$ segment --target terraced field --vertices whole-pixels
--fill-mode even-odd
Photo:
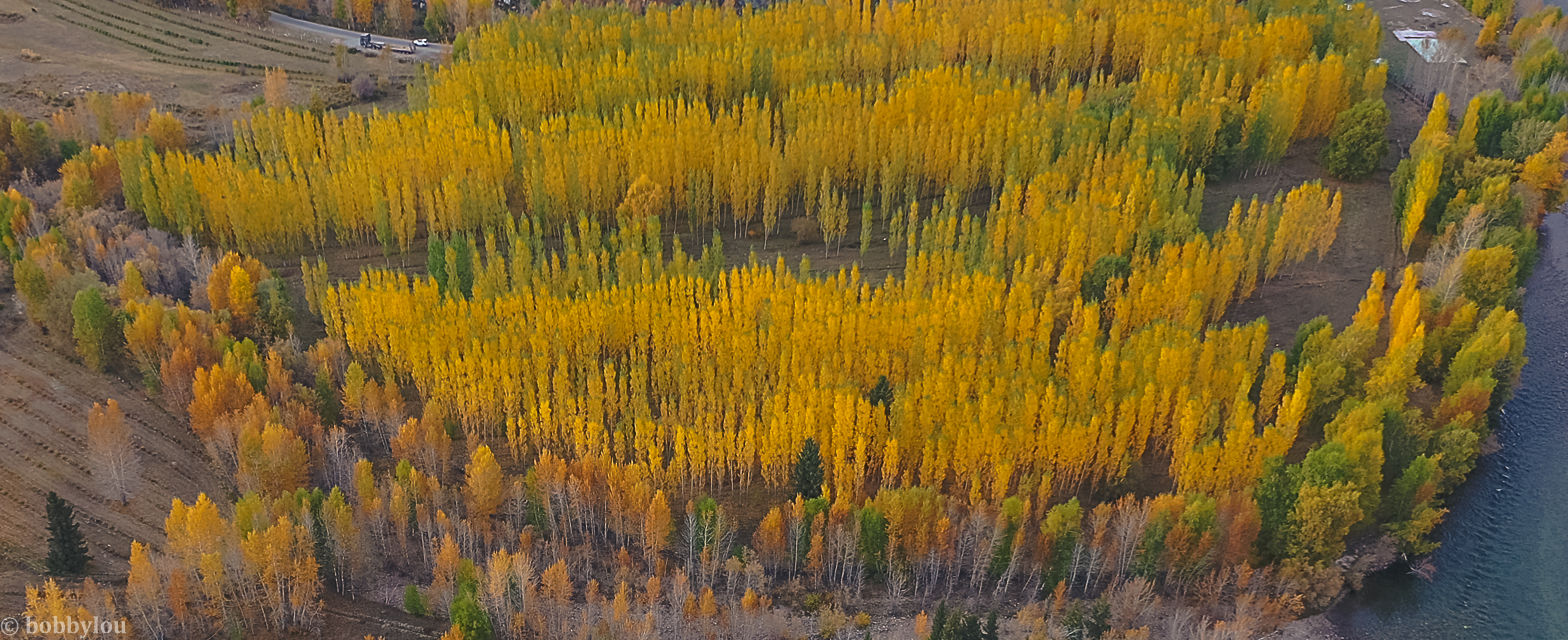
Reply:
[[[33,327],[22,320],[15,304],[7,304],[0,314],[0,456],[6,461],[0,465],[0,572],[0,611],[19,611],[26,582],[42,572],[44,555],[44,496],[52,490],[76,506],[77,520],[88,540],[93,560],[89,573],[103,580],[116,581],[124,579],[131,539],[161,543],[163,522],[169,502],[176,497],[189,501],[202,492],[214,493],[221,490],[194,435],[181,423],[124,381],[92,373],[50,350]],[[93,403],[112,397],[121,404],[142,466],[139,488],[127,506],[105,496],[92,478],[93,463],[87,447],[87,414]]]
[[[286,69],[292,80],[309,85],[318,85],[328,81],[326,67],[332,63],[330,48],[305,42],[287,42],[261,31],[222,23],[196,12],[169,10],[122,0],[56,0],[44,10],[55,19],[145,52],[156,62],[194,69],[245,75],[260,75],[269,67]]]

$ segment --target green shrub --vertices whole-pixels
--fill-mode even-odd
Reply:
[[[119,350],[120,322],[113,309],[108,304],[98,286],[84,288],[76,293],[72,305],[73,331],[77,352],[85,365],[96,371],[102,371],[111,365]]]
[[[1357,180],[1364,179],[1375,171],[1388,149],[1386,132],[1390,119],[1388,110],[1380,96],[1364,100],[1339,114],[1330,133],[1329,141],[1323,152],[1323,162],[1328,172],[1335,177],[1346,180]]]
[[[416,585],[410,584],[405,587],[403,598],[403,609],[408,613],[420,617],[424,617],[428,615],[428,606],[425,598]]]

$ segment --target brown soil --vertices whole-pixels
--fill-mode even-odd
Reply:
[[[131,540],[163,546],[163,524],[174,497],[191,503],[202,492],[221,500],[223,490],[198,440],[185,424],[125,380],[89,371],[51,349],[38,329],[22,317],[18,300],[10,295],[0,309],[0,451],[9,461],[0,465],[0,612],[17,613],[25,608],[25,587],[45,581],[44,495],[53,490],[75,507],[76,519],[87,540],[92,558],[88,575],[100,583],[124,585]],[[87,447],[86,419],[92,404],[113,397],[125,414],[142,467],[141,484],[127,506],[105,497],[91,477],[92,463]],[[368,599],[352,600],[324,591],[323,638],[350,638],[370,634],[388,640],[438,639],[445,627],[440,621],[415,617]]]
[[[1343,201],[1341,224],[1334,245],[1320,261],[1311,259],[1293,267],[1285,267],[1274,279],[1261,283],[1252,296],[1233,305],[1223,320],[1230,322],[1248,322],[1259,317],[1267,317],[1270,324],[1270,341],[1275,348],[1288,348],[1298,326],[1317,316],[1326,315],[1339,328],[1348,323],[1368,285],[1371,273],[1378,269],[1395,270],[1404,262],[1396,240],[1387,171],[1380,171],[1361,183],[1346,183],[1327,177],[1306,149],[1292,152],[1268,175],[1210,190],[1205,195],[1206,214],[1213,194],[1215,207],[1223,216],[1236,196],[1248,200],[1255,194],[1262,200],[1271,200],[1276,192],[1286,191],[1306,181],[1319,180],[1342,193]]]
[[[768,487],[758,478],[754,478],[751,487],[740,487],[722,488],[714,492],[696,491],[689,494],[678,493],[671,496],[671,512],[682,512],[686,501],[699,499],[705,496],[713,497],[725,509],[727,517],[733,522],[737,532],[736,539],[740,544],[749,544],[756,530],[769,511],[775,507],[782,507],[794,499],[794,489],[781,487]]]
[[[1234,304],[1223,320],[1230,322],[1247,322],[1262,316],[1268,318],[1270,339],[1274,348],[1289,348],[1299,325],[1324,314],[1338,327],[1346,326],[1353,315],[1375,270],[1385,269],[1392,284],[1407,260],[1399,247],[1389,183],[1390,174],[1425,119],[1426,106],[1401,88],[1391,85],[1384,95],[1391,114],[1389,153],[1377,173],[1360,182],[1347,182],[1331,178],[1318,160],[1322,144],[1296,144],[1280,163],[1255,176],[1209,183],[1205,191],[1201,225],[1208,231],[1222,225],[1234,200],[1271,200],[1275,194],[1309,181],[1321,180],[1325,186],[1339,190],[1343,198],[1341,223],[1333,246],[1323,258],[1283,269],[1273,280],[1262,283],[1251,297]]]
[[[202,491],[210,494],[222,490],[196,438],[183,423],[146,398],[142,392],[118,378],[92,373],[47,347],[40,332],[21,317],[19,303],[11,296],[0,309],[0,452],[8,460],[0,466],[0,611],[17,612],[24,606],[24,586],[40,583],[46,549],[44,527],[44,495],[53,490],[76,507],[76,519],[88,542],[92,560],[89,571],[96,580],[118,582],[124,579],[132,539],[162,546],[164,521],[172,498],[193,501]],[[87,414],[94,403],[116,398],[124,412],[142,467],[140,487],[126,506],[106,497],[91,476],[94,465],[87,447]]]
[[[436,619],[415,617],[391,606],[379,604],[368,599],[350,600],[325,589],[323,593],[325,606],[322,629],[319,638],[345,638],[374,637],[383,640],[432,640],[440,637],[449,626]]]

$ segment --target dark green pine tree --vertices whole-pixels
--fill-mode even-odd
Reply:
[[[975,615],[966,613],[962,617],[962,621],[955,636],[956,640],[982,640],[980,623],[979,619]]]
[[[940,605],[935,616],[932,621],[931,634],[929,640],[989,640],[996,636],[986,636],[987,630],[982,628],[979,617],[961,610],[948,611],[945,604]]]
[[[820,497],[823,478],[822,462],[819,445],[812,438],[807,438],[804,442],[796,462],[792,476],[792,480],[797,493],[807,499]]]
[[[884,412],[889,412],[891,404],[894,398],[892,386],[886,375],[881,375],[874,387],[870,390],[867,396],[868,402],[874,406],[881,406]]]
[[[47,496],[46,511],[49,536],[46,569],[50,575],[78,575],[83,573],[90,558],[85,540],[74,520],[74,507],[51,491]]]

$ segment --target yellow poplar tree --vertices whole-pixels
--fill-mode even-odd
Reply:
[[[469,517],[487,531],[490,517],[497,511],[505,497],[501,470],[488,446],[482,445],[475,449],[466,468],[464,492],[467,502]]]

